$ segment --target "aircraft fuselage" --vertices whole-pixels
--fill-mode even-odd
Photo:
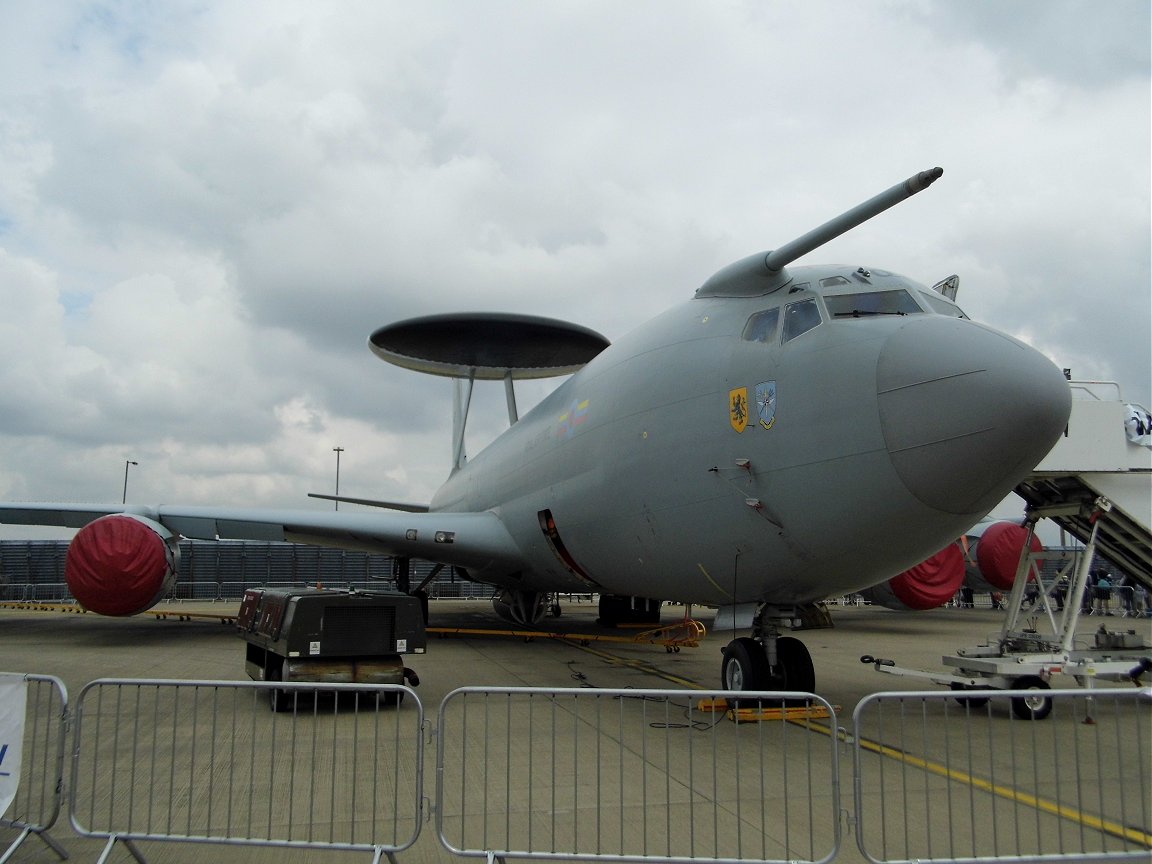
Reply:
[[[788,285],[759,297],[702,295],[671,309],[604,350],[450,478],[433,500],[433,511],[494,511],[530,563],[518,572],[474,571],[474,578],[528,591],[585,590],[722,605],[763,600],[799,604],[877,584],[952,541],[996,505],[1047,451],[1067,416],[1067,385],[1056,366],[1028,346],[968,319],[935,292],[894,274],[848,268],[794,267]],[[551,541],[541,526],[550,515],[555,530]]]

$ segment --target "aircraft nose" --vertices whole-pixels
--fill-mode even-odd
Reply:
[[[1067,424],[1071,401],[1069,386],[1061,371],[1042,354],[1023,343],[971,321],[940,317],[913,320],[886,341],[879,358],[877,374],[878,406],[885,444],[895,469],[905,486],[922,502],[941,511],[958,514],[985,513],[995,506],[1051,449]]]

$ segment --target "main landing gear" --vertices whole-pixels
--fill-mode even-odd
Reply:
[[[790,614],[762,605],[757,611],[753,624],[753,636],[734,639],[724,648],[721,676],[724,689],[739,691],[774,691],[813,692],[815,687],[815,675],[810,653],[804,644],[797,638],[779,635],[780,623],[792,619]]]

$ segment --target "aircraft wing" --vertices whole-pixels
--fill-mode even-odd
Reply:
[[[160,524],[174,534],[196,539],[233,539],[298,542],[360,549],[478,569],[505,563],[515,570],[523,557],[498,517],[492,512],[457,513],[399,512],[355,512],[229,508],[173,505],[158,506],[37,503],[15,504],[0,504],[0,523],[81,528],[102,515],[129,514]]]

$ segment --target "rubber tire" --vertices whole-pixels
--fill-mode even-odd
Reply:
[[[815,688],[815,673],[810,653],[802,641],[793,637],[778,637],[777,642],[777,653],[778,661],[784,672],[783,676],[773,680],[771,689],[798,691],[812,693]],[[777,679],[783,683],[777,684]]]
[[[721,673],[722,689],[737,691],[756,691],[769,689],[767,685],[769,679],[767,659],[762,646],[755,640],[749,637],[741,637],[730,642],[724,649]],[[737,700],[736,707],[753,707],[759,704],[759,700]]]
[[[984,707],[989,701],[987,697],[978,697],[956,696],[955,699],[957,703],[971,709],[979,709]],[[964,691],[970,688],[967,685],[956,683],[949,685],[953,691]]]
[[[1049,716],[1053,707],[1053,702],[1051,696],[1031,695],[1012,698],[1012,710],[1017,717],[1024,720],[1043,720]],[[1022,676],[1013,683],[1013,690],[1046,690],[1050,689],[1049,685],[1039,677],[1033,676]]]
[[[810,653],[802,641],[793,637],[785,637],[777,638],[777,652],[778,670],[775,675],[768,666],[768,678],[765,686],[767,690],[782,691],[815,692],[815,675]],[[805,707],[811,705],[811,700],[803,699],[787,699],[777,702],[777,707]]]
[[[283,689],[276,688],[269,690],[271,712],[280,713],[294,711],[294,695]],[[271,666],[266,671],[266,681],[283,681],[282,662]]]

